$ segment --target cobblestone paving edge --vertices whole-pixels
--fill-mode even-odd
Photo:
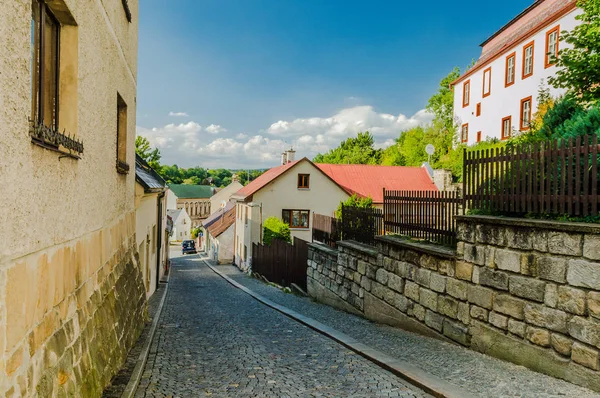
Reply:
[[[278,304],[258,294],[225,275],[201,257],[202,261],[214,272],[235,287],[243,291],[258,301],[326,336],[334,340],[381,367],[402,378],[432,395],[439,398],[470,398],[474,396],[470,393],[436,376],[430,374],[404,361],[394,358],[364,344],[351,337],[313,319],[296,312],[284,306]]]
[[[152,321],[152,325],[139,357],[130,379],[120,398],[133,398],[135,394],[147,362],[150,350],[162,311],[169,289],[169,282],[171,273],[169,272],[162,298]]]

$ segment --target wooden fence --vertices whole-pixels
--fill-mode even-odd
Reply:
[[[446,245],[454,245],[456,241],[456,223],[455,218],[462,209],[462,198],[455,192],[419,191],[404,191],[384,190],[384,226],[385,232],[408,236],[412,238],[425,240]]]
[[[252,271],[263,276],[272,282],[285,286],[289,286],[294,283],[306,290],[306,280],[308,256],[308,242],[295,237],[293,245],[281,240],[273,240],[270,245],[252,244]]]
[[[331,247],[336,247],[336,242],[340,240],[340,223],[336,218],[314,213],[313,212],[312,237],[313,242],[320,242],[326,244]]]
[[[341,237],[344,240],[352,240],[370,245],[375,245],[375,237],[384,233],[383,224],[383,210],[374,208],[361,208],[346,206],[342,206]]]
[[[599,215],[598,176],[598,136],[585,136],[574,139],[551,141],[492,150],[464,151],[463,184],[465,204],[469,208],[518,215],[529,213],[577,216],[595,216]]]

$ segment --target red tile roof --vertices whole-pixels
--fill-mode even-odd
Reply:
[[[244,199],[252,195],[284,173],[298,163],[301,160],[298,160],[284,165],[272,168],[268,170],[260,176],[238,191],[233,195],[235,198]]]
[[[345,189],[364,197],[371,197],[375,203],[383,203],[383,188],[390,190],[405,190],[438,191],[436,187],[425,168],[419,167],[389,166],[365,165],[316,164],[316,166]]]
[[[226,211],[219,219],[208,227],[208,231],[212,236],[216,238],[228,229],[232,225],[235,223],[236,215],[236,209],[234,205],[230,210]]]

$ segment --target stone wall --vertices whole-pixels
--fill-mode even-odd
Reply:
[[[393,237],[380,237],[377,249],[350,242],[340,242],[338,252],[313,243],[309,249],[308,288],[310,295],[326,303],[373,320],[449,341],[600,391],[600,227],[586,224],[568,224],[468,216],[460,218],[458,226],[459,244],[456,252],[436,246],[412,243]]]
[[[0,302],[0,396],[12,397],[33,396],[76,396],[91,397],[100,396],[104,388],[123,364],[129,350],[138,338],[145,323],[145,293],[141,270],[138,264],[135,237],[135,213],[131,212],[105,228],[63,245],[31,254],[0,272],[0,297],[6,298],[5,305]]]

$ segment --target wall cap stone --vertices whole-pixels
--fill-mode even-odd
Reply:
[[[431,255],[449,259],[456,259],[456,251],[448,248],[432,244],[413,242],[401,237],[393,236],[385,235],[387,236],[377,236],[375,239],[380,242],[386,243],[392,245],[411,249]]]
[[[321,243],[314,242],[312,243],[308,243],[308,246],[313,249],[323,252],[329,255],[336,256],[339,254],[338,250],[332,248],[326,245]]]
[[[600,225],[598,224],[575,222],[565,222],[529,219],[505,217],[489,216],[461,215],[456,217],[456,221],[471,224],[486,224],[501,225],[513,227],[523,227],[534,228],[564,232],[588,233],[600,235]]]
[[[354,241],[350,240],[346,240],[344,241],[338,241],[337,244],[339,246],[351,249],[367,255],[373,257],[377,257],[379,253],[377,249],[371,246]]]

